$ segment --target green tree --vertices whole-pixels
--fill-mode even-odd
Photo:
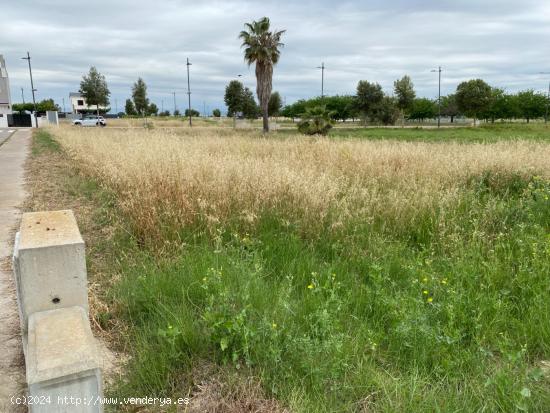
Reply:
[[[189,117],[190,113],[192,117],[200,117],[200,112],[196,110],[191,108],[191,110],[187,109],[185,110],[184,115],[185,117]]]
[[[214,109],[212,112],[213,117],[219,118],[220,116],[221,118],[221,111],[218,109]]]
[[[307,108],[300,121],[298,124],[298,131],[303,134],[312,135],[317,134],[326,135],[331,128],[334,122],[331,115],[330,111],[327,110],[325,106],[316,106],[311,108]]]
[[[278,116],[282,108],[282,99],[279,93],[279,92],[276,91],[271,94],[268,105],[268,113],[270,117],[273,116]]]
[[[408,118],[414,120],[419,120],[423,122],[426,119],[434,119],[437,115],[437,111],[436,104],[432,100],[425,98],[416,98],[413,103],[411,109],[409,113]]]
[[[242,105],[243,101],[244,87],[241,82],[236,80],[232,80],[226,87],[224,97],[224,101],[228,109],[228,116],[233,117],[238,112],[242,112]]]
[[[45,99],[37,103],[37,111],[40,112],[53,111],[57,111],[59,110],[59,106],[55,104],[54,100],[50,98],[51,99]]]
[[[384,96],[382,88],[378,83],[371,83],[365,80],[358,81],[356,100],[355,100],[357,109],[364,116],[365,120],[369,117],[373,118],[372,117],[374,109],[382,100]]]
[[[380,102],[373,107],[372,113],[373,119],[385,125],[394,125],[398,118],[400,114],[400,110],[398,106],[398,101],[394,98],[388,96],[384,96]]]
[[[261,114],[261,110],[255,100],[252,92],[249,88],[245,88],[243,92],[241,107],[242,113],[245,118],[250,119],[255,119]]]
[[[518,100],[516,95],[508,94],[503,92],[501,93],[497,93],[493,100],[492,105],[492,111],[496,119],[505,119],[509,120],[515,118],[520,117],[520,111],[518,105]]]
[[[147,111],[148,115],[152,115],[156,116],[158,114],[159,110],[156,104],[155,103],[151,103],[148,107]]]
[[[245,48],[244,53],[245,59],[249,65],[255,63],[255,71],[257,82],[257,86],[256,90],[262,112],[263,120],[263,131],[268,133],[269,129],[268,109],[269,101],[271,94],[272,86],[273,66],[279,61],[280,55],[280,49],[283,45],[280,40],[285,31],[270,31],[270,21],[268,17],[264,17],[259,20],[254,22],[245,24],[245,30],[241,32],[239,36],[242,41],[242,47]]]
[[[532,90],[527,90],[519,92],[516,96],[517,102],[517,107],[521,116],[529,123],[531,119],[534,119],[542,117],[545,115],[546,107],[548,101],[546,96],[540,93],[536,93]]]
[[[161,111],[159,114],[159,116],[164,117],[170,116],[170,114],[169,110],[164,110],[166,111]]]
[[[110,92],[108,88],[105,76],[98,72],[96,68],[92,66],[87,75],[84,75],[80,83],[80,89],[79,91],[83,96],[88,106],[96,106],[97,114],[99,117],[99,105],[107,106],[109,103]]]
[[[174,117],[176,117],[180,116],[180,111],[176,109],[174,112]]]
[[[454,123],[454,118],[460,114],[456,101],[456,97],[453,93],[449,95],[441,97],[441,114],[450,118],[451,123]]]
[[[303,99],[302,99],[289,105],[286,105],[281,112],[281,115],[288,118],[291,118],[294,123],[295,118],[300,117],[306,110],[307,102]]]
[[[474,118],[474,126],[477,118],[490,107],[492,94],[492,89],[487,83],[480,79],[474,79],[459,84],[456,91],[456,102],[460,111],[466,115]]]
[[[125,111],[126,115],[130,116],[134,116],[137,114],[136,111],[133,101],[130,99],[126,99],[125,106]]]
[[[410,110],[414,101],[416,94],[414,89],[414,85],[411,79],[407,74],[400,79],[394,81],[394,92],[397,99],[396,104],[399,109],[405,114]]]
[[[132,97],[136,112],[141,116],[147,116],[147,110],[149,107],[149,100],[147,97],[147,87],[145,83],[141,77],[133,84],[132,91]]]
[[[13,104],[12,105],[12,110],[16,112],[23,113],[24,111],[28,111],[31,112],[34,110],[34,106],[33,103],[15,103]]]
[[[318,98],[315,99],[315,104],[310,106],[320,105],[318,104],[324,103],[328,111],[332,113],[332,118],[336,120],[341,120],[344,122],[348,119],[352,117],[353,113],[354,101],[354,96],[343,96],[337,95],[335,96],[325,96],[322,101]]]

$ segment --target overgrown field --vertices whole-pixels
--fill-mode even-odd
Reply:
[[[397,412],[550,411],[550,141],[513,139],[491,143],[430,142],[313,138],[295,135],[264,138],[251,132],[211,129],[181,131],[61,128],[51,132],[87,177],[98,181],[104,190],[116,194],[116,206],[127,222],[132,242],[119,246],[116,281],[109,291],[112,312],[100,316],[122,320],[128,329],[123,344],[131,357],[126,374],[113,392],[122,395],[171,395],[188,392],[189,371],[210,362],[239,377],[256,376],[267,398],[277,399],[279,407],[298,412],[333,412],[342,411]]]

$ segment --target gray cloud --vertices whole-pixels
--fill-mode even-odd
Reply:
[[[28,0],[3,4],[0,31],[0,52],[6,57],[13,96],[20,97],[20,87],[26,88],[26,99],[30,99],[27,63],[20,59],[28,49],[33,57],[33,71],[39,98],[52,97],[59,103],[69,92],[77,90],[81,76],[94,64],[106,76],[112,92],[111,102],[121,109],[133,83],[139,75],[147,82],[152,101],[169,109],[173,107],[171,92],[177,91],[179,109],[184,108],[186,87],[185,61],[188,56],[193,64],[191,69],[193,106],[202,111],[204,103],[210,111],[215,107],[223,108],[223,90],[228,81],[241,74],[246,85],[255,88],[254,70],[245,65],[237,36],[244,22],[268,15],[274,27],[287,30],[282,58],[274,73],[274,87],[289,101],[320,94],[320,71],[316,68],[323,60],[327,66],[325,84],[326,94],[352,93],[359,79],[379,81],[386,91],[391,93],[393,80],[407,73],[412,77],[420,96],[434,97],[437,92],[437,77],[430,69],[443,65],[443,93],[452,92],[459,81],[475,77],[483,78],[493,85],[513,91],[528,88],[544,90],[547,80],[537,72],[550,70],[548,40],[550,33],[550,4],[541,1],[525,0],[520,4],[510,0],[460,1],[404,0],[331,2],[327,1],[273,1],[258,2],[238,0],[194,2],[170,0],[159,0],[151,2],[97,0],[86,5],[65,1]]]

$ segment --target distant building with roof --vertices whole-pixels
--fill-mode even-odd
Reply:
[[[11,97],[10,92],[9,79],[3,55],[0,55],[0,114],[12,114],[12,108]]]
[[[74,92],[69,94],[69,98],[73,114],[79,114],[86,113],[95,112],[97,109],[95,105],[89,106],[81,93]],[[110,108],[107,106],[99,105],[99,112],[105,112]]]

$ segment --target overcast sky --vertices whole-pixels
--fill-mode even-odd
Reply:
[[[550,0],[447,0],[297,1],[247,1],[119,0],[82,2],[50,0],[4,1],[0,9],[0,52],[6,59],[14,102],[21,101],[21,86],[25,92],[25,99],[30,101],[30,85],[26,61],[20,59],[28,49],[31,53],[37,99],[52,98],[61,105],[62,97],[68,102],[68,93],[78,91],[81,76],[94,64],[106,77],[112,94],[110,103],[121,111],[135,79],[142,77],[148,85],[149,98],[160,107],[173,110],[172,91],[176,91],[179,110],[186,108],[186,57],[192,62],[191,71],[192,106],[201,111],[218,107],[224,110],[223,95],[225,85],[240,73],[245,84],[255,90],[254,68],[245,65],[238,35],[245,22],[267,16],[271,19],[273,28],[286,30],[281,60],[274,70],[273,86],[290,103],[298,99],[320,95],[321,82],[320,63],[325,62],[325,94],[352,94],[359,79],[379,82],[387,93],[392,93],[393,81],[405,74],[411,75],[419,96],[437,97],[437,74],[429,71],[439,65],[443,66],[442,94],[452,92],[460,81],[478,77],[510,91],[529,88],[544,91],[550,77],[538,73],[550,70]]]

